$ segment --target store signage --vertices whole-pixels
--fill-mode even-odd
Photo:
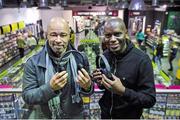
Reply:
[[[12,31],[14,31],[18,30],[18,24],[16,23],[12,23],[11,26]]]
[[[6,26],[2,26],[3,34],[11,32],[11,30],[10,25],[4,25]]]
[[[133,15],[140,15],[140,12],[133,12]]]
[[[83,12],[79,11],[73,11],[73,16],[95,16],[102,15],[106,15],[106,14],[105,10],[104,12],[91,12],[81,11]],[[108,15],[113,16],[118,16],[118,11],[114,10],[115,11],[110,11],[108,14]]]
[[[143,11],[139,12],[135,11],[137,12],[134,12],[130,11],[129,14],[129,16],[144,16],[144,12]]]
[[[21,22],[18,22],[19,29],[21,29],[25,28],[25,24],[24,21],[19,21]]]

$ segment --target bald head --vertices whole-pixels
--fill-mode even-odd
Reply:
[[[105,29],[104,27],[105,31],[109,31],[110,30],[111,31],[116,28],[117,28],[125,32],[126,34],[127,30],[123,20],[119,18],[112,18],[108,19],[105,23],[105,27],[104,25]]]
[[[52,30],[53,29],[63,29],[67,31],[68,31],[69,34],[69,26],[67,22],[67,20],[66,22],[63,18],[59,17],[55,17],[51,19],[48,25],[48,31]]]

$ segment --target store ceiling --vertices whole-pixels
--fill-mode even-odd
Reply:
[[[90,5],[88,4],[95,5],[106,5],[107,3],[107,1],[108,1],[109,6],[110,5],[113,4],[117,4],[117,1],[121,1],[122,0],[52,0],[48,0],[48,2],[50,6],[62,4],[61,5],[64,3],[67,3],[67,5]],[[28,2],[28,6],[38,6],[39,2],[39,0],[1,0],[3,3],[3,7],[19,7],[21,5],[22,1],[26,1]],[[180,5],[180,0],[155,0],[158,1],[159,1],[159,5],[168,4],[172,1],[174,1],[172,2],[176,5]],[[144,0],[145,4],[148,5],[152,5],[152,0]],[[126,0],[130,3],[131,0]]]

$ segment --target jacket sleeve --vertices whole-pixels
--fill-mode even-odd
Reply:
[[[139,66],[138,76],[137,85],[137,89],[135,90],[127,88],[125,88],[125,93],[124,91],[123,97],[130,105],[134,106],[138,106],[144,108],[149,108],[153,106],[155,104],[156,100],[155,95],[156,97],[154,81],[154,77],[152,65],[150,60],[148,56],[146,56],[141,62]]]
[[[24,67],[23,84],[23,89],[22,96],[24,100],[26,103],[31,105],[47,103],[49,99],[50,99],[56,96],[57,94],[51,89],[50,84],[51,83],[47,83],[41,86],[39,86],[38,79],[37,80],[38,74],[35,69],[35,66],[32,60],[30,58],[25,65]]]

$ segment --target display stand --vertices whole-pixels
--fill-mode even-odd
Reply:
[[[18,119],[22,118],[23,114],[28,111],[27,109],[23,109],[24,104],[25,104],[21,96],[22,90],[21,88],[0,88],[0,119]]]

